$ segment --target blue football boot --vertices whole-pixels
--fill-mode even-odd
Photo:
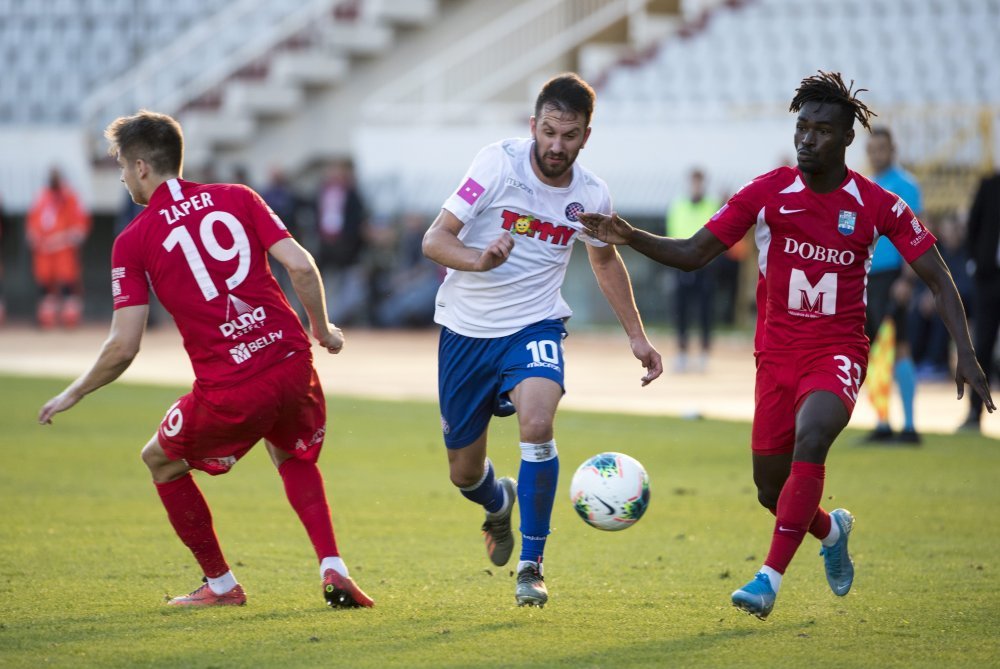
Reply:
[[[848,551],[848,540],[854,524],[854,516],[848,511],[844,509],[836,509],[830,513],[831,521],[836,523],[840,530],[840,537],[834,545],[829,547],[823,546],[820,551],[820,555],[824,558],[825,569],[828,582],[833,593],[838,596],[845,596],[851,589],[854,577],[854,566]]]
[[[762,572],[758,572],[750,582],[732,594],[732,602],[734,606],[764,621],[772,611],[776,598],[776,594],[772,588],[768,576]]]

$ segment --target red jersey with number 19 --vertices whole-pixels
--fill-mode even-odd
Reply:
[[[758,250],[759,278],[757,289],[758,320],[755,338],[756,351],[810,349],[839,345],[862,346],[866,352],[869,343],[864,331],[867,277],[877,236],[886,235],[909,264],[932,246],[936,239],[918,220],[903,200],[850,169],[840,187],[830,193],[816,193],[806,187],[798,168],[783,167],[758,177],[740,189],[705,226],[728,247],[740,240],[754,223]]]
[[[290,235],[282,222],[255,192],[243,185],[195,183],[173,178],[157,187],[147,206],[116,239],[112,253],[112,290],[115,308],[148,304],[149,287],[174,318],[200,385],[207,388],[230,386],[262,372],[297,351],[310,349],[310,340],[270,271],[266,249]]]

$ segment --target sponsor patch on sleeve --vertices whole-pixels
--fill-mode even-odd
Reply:
[[[458,196],[472,206],[485,191],[484,187],[470,177],[459,189],[457,193]]]

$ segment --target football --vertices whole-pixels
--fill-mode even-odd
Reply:
[[[573,476],[570,487],[570,497],[576,511],[586,523],[598,529],[612,531],[625,529],[636,523],[643,515],[648,507],[650,492],[648,475],[641,463],[627,455],[615,452],[607,452],[593,456],[580,465]]]

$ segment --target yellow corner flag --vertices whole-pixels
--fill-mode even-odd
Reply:
[[[888,421],[890,395],[892,386],[895,357],[895,325],[891,317],[887,317],[882,322],[878,330],[870,351],[866,382],[871,403],[874,408],[879,421],[884,423]]]

